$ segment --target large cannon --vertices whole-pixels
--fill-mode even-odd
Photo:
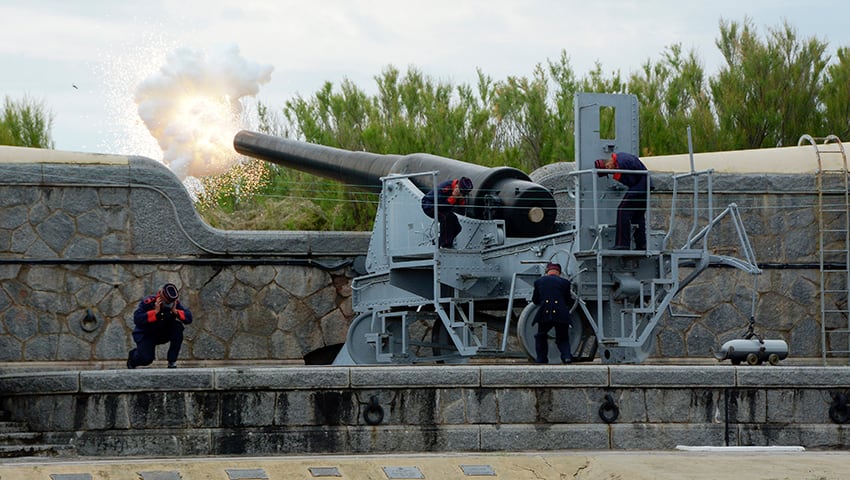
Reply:
[[[465,176],[470,178],[474,185],[466,215],[478,219],[504,219],[508,236],[535,237],[553,232],[556,214],[556,203],[550,191],[532,182],[524,172],[510,167],[489,168],[431,154],[389,155],[350,151],[271,136],[249,131],[241,131],[235,136],[234,147],[239,153],[338,181],[359,189],[380,191],[383,177],[395,174],[407,174],[433,171],[438,172],[437,181]],[[432,188],[432,177],[410,176],[412,183],[425,192]]]
[[[559,262],[572,283],[577,308],[570,334],[574,360],[593,360],[598,353],[602,363],[638,363],[652,352],[659,319],[675,295],[711,264],[727,264],[752,273],[760,273],[734,204],[699,229],[695,224],[680,247],[673,247],[669,232],[650,231],[643,250],[613,250],[617,206],[624,193],[614,181],[598,175],[593,161],[615,151],[637,152],[637,99],[632,95],[576,94],[576,158],[570,193],[575,209],[575,222],[557,222],[554,195],[514,168],[488,168],[427,154],[387,155],[348,151],[243,131],[233,140],[237,152],[368,189],[380,187],[381,194],[366,262],[367,274],[352,280],[352,306],[358,314],[350,326],[347,338],[335,364],[413,363],[427,361],[461,362],[475,356],[535,356],[533,321],[537,306],[530,303],[534,283],[548,262]],[[457,249],[437,248],[438,223],[421,212],[422,195],[439,181],[464,175],[473,179],[472,209],[459,219],[463,229],[455,241]],[[704,238],[724,216],[733,217],[745,259],[709,254]],[[614,108],[616,135],[614,140],[599,137],[601,107]],[[699,195],[695,185],[690,217],[698,219]],[[710,170],[674,177],[674,199],[677,180],[711,174]],[[558,349],[550,345],[550,361],[560,361]]]

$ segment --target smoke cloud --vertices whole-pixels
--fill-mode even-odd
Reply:
[[[234,44],[209,53],[185,47],[178,48],[167,57],[165,64],[158,71],[141,82],[136,89],[134,97],[140,117],[163,151],[163,162],[182,180],[189,176],[199,177],[220,174],[227,170],[239,157],[232,145],[234,136],[242,128],[244,107],[241,99],[258,95],[261,86],[270,81],[273,67],[246,60]]]

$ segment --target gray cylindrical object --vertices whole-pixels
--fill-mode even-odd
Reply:
[[[556,215],[556,204],[551,191],[533,182],[523,171],[508,167],[489,168],[439,156],[421,153],[398,155],[351,151],[271,136],[251,131],[241,131],[234,137],[234,147],[238,153],[341,182],[363,190],[379,190],[381,186],[380,178],[388,175],[438,171],[437,182],[464,176],[471,178],[474,186],[466,213],[469,217],[481,219],[504,219],[508,236],[535,237],[553,232]],[[424,192],[434,187],[429,176],[417,176],[410,179]]]

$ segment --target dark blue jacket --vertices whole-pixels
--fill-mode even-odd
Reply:
[[[192,323],[193,318],[190,310],[179,302],[179,300],[174,302],[173,308],[169,310],[162,310],[158,316],[155,311],[157,295],[150,295],[141,300],[134,314],[134,321],[135,327],[133,331],[133,339],[138,342],[145,336],[152,335],[159,337],[168,336],[174,321],[178,321],[184,324],[188,324]]]
[[[629,187],[629,192],[641,192],[645,193],[647,189],[646,181],[650,181],[648,174],[636,174],[622,173],[618,172],[613,175],[614,180],[618,181],[623,184]],[[641,162],[639,158],[631,154],[624,152],[616,152],[613,157],[617,165],[617,169],[627,170],[646,171],[646,166]]]
[[[534,283],[534,288],[532,298],[532,302],[540,306],[533,322],[533,324],[540,322],[567,323],[572,321],[570,311],[574,303],[570,291],[571,285],[570,281],[560,276],[547,274],[537,279]]]
[[[466,203],[466,198],[461,198],[455,203],[450,198],[453,191],[453,184],[454,180],[447,180],[438,184],[436,188],[436,196],[438,204],[438,208],[440,217],[453,212],[456,207],[465,207]],[[433,210],[435,202],[435,190],[431,190],[424,195],[421,202],[422,208],[428,216],[433,218]]]

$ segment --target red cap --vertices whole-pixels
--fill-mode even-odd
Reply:
[[[548,263],[546,267],[546,271],[547,273],[551,270],[557,270],[560,274],[562,271],[561,266],[557,263]]]

